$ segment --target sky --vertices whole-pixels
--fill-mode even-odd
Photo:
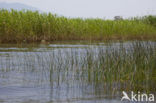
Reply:
[[[112,18],[115,16],[121,16],[124,18],[132,17],[137,16],[141,16],[148,15],[153,14],[151,15],[156,15],[156,0],[0,0],[0,1],[4,2],[13,3],[21,3],[35,7],[43,11],[48,12],[57,13],[55,14],[62,15],[67,17],[71,17],[94,18],[98,17],[99,18],[111,19]]]

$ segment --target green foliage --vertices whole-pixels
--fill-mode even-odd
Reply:
[[[24,11],[20,11],[12,10],[10,11],[2,9],[0,11],[0,36],[1,36],[0,40],[4,42],[22,42],[23,40],[27,41],[32,42],[40,41],[44,39],[49,41],[56,40],[99,40],[99,39],[103,40],[109,38],[118,38],[116,39],[124,38],[126,39],[134,37],[155,37],[156,33],[156,17],[154,16],[148,16],[143,18],[137,19],[131,19],[116,21],[112,20],[94,19],[90,18],[86,19],[78,18],[68,18],[61,16],[57,16],[56,14],[46,13],[39,13],[37,10],[36,12],[23,10]]]
[[[156,27],[156,16],[148,15],[150,16],[145,16],[144,19],[146,22]]]

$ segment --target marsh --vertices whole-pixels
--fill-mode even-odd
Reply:
[[[155,76],[156,72],[155,67],[156,69],[156,42],[152,41],[131,41],[127,42],[98,43],[96,43],[55,43],[46,45],[34,44],[15,45],[11,44],[4,44],[0,45],[0,103],[65,103],[96,103],[120,103],[121,98],[123,90],[129,92],[133,90],[134,92],[137,91],[149,93],[156,93],[156,80]]]

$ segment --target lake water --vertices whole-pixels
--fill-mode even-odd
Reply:
[[[72,43],[61,44],[55,43],[57,44],[42,45],[44,44],[36,45],[28,44],[30,45],[14,45],[8,44],[0,45],[0,103],[121,103],[122,91],[115,91],[115,93],[109,90],[109,87],[103,86],[104,84],[99,83],[97,84],[88,80],[88,78],[83,70],[83,67],[85,70],[86,66],[82,58],[87,54],[86,48],[94,54],[95,60],[98,53],[98,48],[104,49],[108,46],[112,48],[118,49],[121,43],[114,43],[110,45],[103,43],[81,44],[70,44]],[[123,46],[129,51],[131,47],[132,42],[125,42]],[[152,45],[156,45],[156,42],[150,42]]]

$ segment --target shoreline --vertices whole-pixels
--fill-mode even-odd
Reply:
[[[74,42],[78,43],[77,42],[83,43],[87,43],[92,42],[90,43],[94,42],[92,43],[97,42],[113,42],[128,41],[156,41],[156,35],[152,35],[154,36],[135,36],[131,37],[131,36],[122,37],[120,36],[116,37],[112,36],[114,37],[101,38],[97,38],[93,39],[95,38],[87,39],[67,39],[61,40],[63,39],[51,40],[43,40],[45,39],[33,41],[31,40],[23,40],[17,41],[13,40],[7,41],[6,40],[2,41],[0,39],[0,44],[44,44],[57,43],[61,42],[63,43]]]

